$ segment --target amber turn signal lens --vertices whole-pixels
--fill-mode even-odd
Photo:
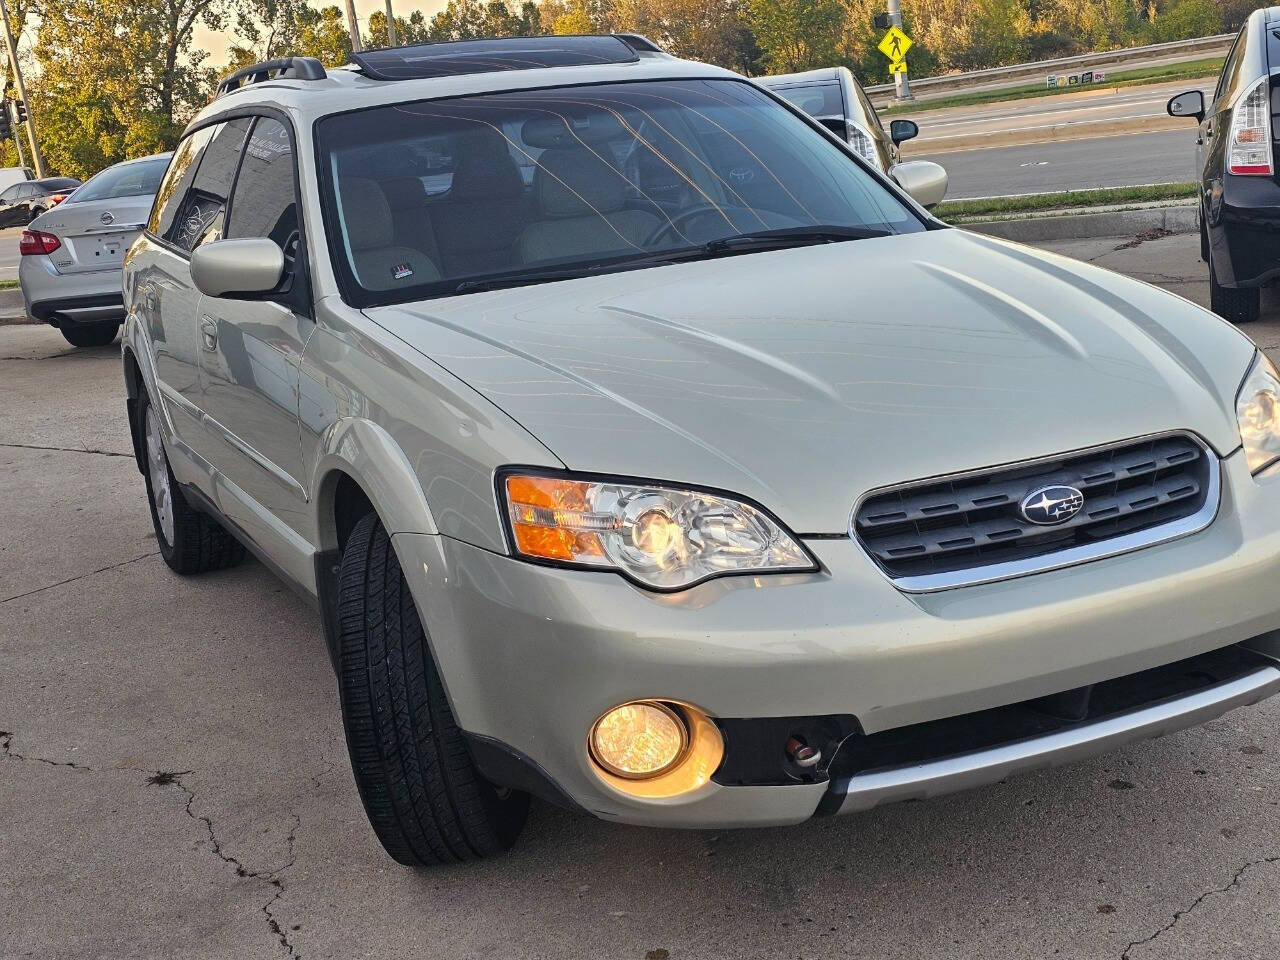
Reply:
[[[655,701],[635,701],[612,709],[597,721],[591,733],[590,744],[593,757],[604,769],[617,776],[632,779],[642,779],[657,776],[669,769],[683,757],[688,744],[688,733],[685,723],[671,707]]]

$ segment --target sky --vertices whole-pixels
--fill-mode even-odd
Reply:
[[[203,27],[197,27],[194,37],[194,47],[208,51],[210,55],[208,63],[212,66],[219,66],[227,62],[228,35],[213,32]],[[446,0],[393,0],[393,9],[396,16],[406,18],[415,10],[421,10],[428,20],[446,5]],[[386,0],[355,0],[357,16],[363,29],[367,17],[375,10],[384,10]],[[322,2],[310,0],[311,6],[318,8],[335,5],[344,10],[344,0],[326,0]]]

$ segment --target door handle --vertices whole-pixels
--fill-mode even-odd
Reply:
[[[213,351],[217,349],[218,337],[218,328],[216,322],[208,316],[201,317],[200,326],[204,349],[209,351]]]

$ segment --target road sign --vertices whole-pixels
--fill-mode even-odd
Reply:
[[[889,68],[889,72],[892,74],[896,74],[900,73],[905,74],[907,71],[907,63],[904,59],[890,63]]]
[[[893,26],[886,33],[878,45],[878,50],[894,64],[904,59],[907,52],[913,45],[913,41],[898,26]]]

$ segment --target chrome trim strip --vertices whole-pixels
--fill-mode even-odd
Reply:
[[[855,775],[833,785],[833,790],[843,786],[845,795],[837,812],[846,813],[867,810],[886,803],[927,798],[998,782],[1011,774],[1074,762],[1115,749],[1132,742],[1160,736],[1203,723],[1239,707],[1253,704],[1280,691],[1280,668],[1268,665],[1240,677],[1189,695],[1081,727],[1007,745],[921,764]]]
[[[906,593],[932,593],[957,588],[991,583],[1069,567],[1167,543],[1203,531],[1216,519],[1221,503],[1221,459],[1200,437],[1179,431],[1137,438],[1031,460],[921,480],[870,491],[859,498],[851,515],[849,535],[879,572],[898,589]],[[970,568],[952,572],[895,578],[883,569],[867,551],[856,532],[856,520],[859,509],[868,498],[888,490],[902,490],[948,480],[956,480],[1015,467],[1032,466],[1038,463],[1085,455],[1168,437],[1185,437],[1200,446],[1208,462],[1208,484],[1204,505],[1196,513],[1184,518],[1134,533],[1037,557]]]

